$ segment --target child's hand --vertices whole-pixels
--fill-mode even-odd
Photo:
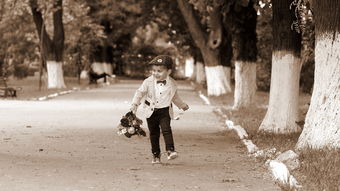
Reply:
[[[186,104],[182,109],[184,111],[188,110],[189,108],[190,107]]]
[[[131,110],[133,114],[134,113],[135,114],[137,110],[138,106],[136,104],[132,104],[130,110],[130,112]]]

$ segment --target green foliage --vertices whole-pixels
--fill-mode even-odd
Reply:
[[[155,23],[157,26],[160,33],[166,33],[168,37],[167,41],[172,43],[181,54],[184,55],[192,54],[193,48],[188,47],[196,47],[192,39],[186,23],[177,5],[177,2],[172,0],[167,0],[161,1],[155,0],[151,0],[145,5],[144,10],[147,14],[146,20],[149,21],[145,24]],[[166,12],[163,10],[167,10]]]
[[[23,64],[19,64],[14,66],[14,70],[13,72],[14,76],[20,79],[27,78],[25,77],[29,76],[29,67],[27,65]]]
[[[27,62],[29,60],[33,60],[37,58],[37,45],[36,47],[37,40],[34,33],[34,26],[32,23],[31,17],[28,17],[29,13],[27,8],[24,3],[24,1],[22,2],[3,1],[0,13],[0,41],[2,45],[0,48],[0,59],[1,57],[3,75],[18,74],[18,77],[23,77],[26,75],[22,75],[22,67],[15,67],[16,65],[20,65]],[[14,70],[18,69],[21,71],[15,72]]]

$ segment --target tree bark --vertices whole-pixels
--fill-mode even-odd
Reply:
[[[271,79],[269,106],[266,115],[259,128],[260,131],[270,132],[279,134],[299,132],[301,129],[296,123],[298,120],[298,108],[299,86],[299,82],[301,66],[300,52],[301,50],[301,35],[290,29],[291,24],[294,19],[294,11],[289,9],[292,0],[272,0],[273,9],[273,45]]]
[[[301,59],[290,52],[279,51],[281,52],[274,52],[272,58],[272,72],[270,93],[269,104],[267,112],[259,128],[259,132],[260,131],[270,132],[279,134],[299,132],[302,130],[296,123],[299,119],[298,112],[299,82],[301,63]]]
[[[32,11],[34,23],[35,23],[39,38],[41,42],[42,46],[42,58],[46,61],[47,67],[45,66],[47,69],[48,83],[47,88],[65,88],[66,86],[64,82],[62,66],[63,62],[64,38],[64,31],[62,19],[63,12],[62,11],[62,0],[55,0],[53,3],[53,11],[54,9],[53,17],[54,33],[53,38],[53,42],[46,31],[43,17],[41,12],[38,8],[37,0],[30,0],[30,6]]]
[[[177,0],[179,8],[188,26],[191,35],[196,45],[200,49],[206,67],[213,67],[221,65],[220,44],[220,39],[216,39],[222,37],[218,31],[220,30],[221,26],[221,21],[212,21],[210,25],[215,27],[219,25],[220,26],[211,30],[215,33],[210,35],[212,39],[210,40],[212,47],[209,46],[209,37],[204,33],[202,28],[196,16],[192,7],[187,0]],[[225,85],[226,78],[222,78],[224,79],[219,78],[209,79],[213,76],[207,74],[206,77],[209,82],[216,80],[215,83],[207,83],[208,89],[208,95],[218,96],[222,94],[229,93],[230,91]],[[220,18],[215,14],[220,14],[220,12],[213,12],[219,9],[212,10],[213,15],[214,13],[213,19]]]
[[[203,85],[206,81],[206,75],[204,69],[204,64],[202,62],[198,61],[197,63],[196,61],[196,83]]]
[[[255,96],[256,90],[256,64],[252,62],[236,61],[235,64],[235,83],[234,102],[233,109],[238,109],[246,107],[249,107],[253,102]]]
[[[228,74],[227,74],[224,66],[220,65],[216,66],[212,66],[208,67],[206,65],[205,70],[207,78],[207,82],[208,92],[212,93],[210,94],[213,95],[220,95],[225,93],[223,92],[230,92],[232,91],[228,79]],[[218,87],[226,87],[226,89],[222,89]],[[216,84],[218,83],[223,83],[221,84]]]
[[[325,0],[323,1],[312,1],[314,6],[315,30],[316,41],[315,52],[315,75],[314,86],[310,106],[306,118],[304,127],[296,146],[299,149],[304,149],[309,147],[316,148],[340,148],[340,94],[340,40],[340,0]]]
[[[235,56],[235,83],[234,100],[234,104],[233,108],[237,109],[245,107],[248,107],[253,104],[256,90],[256,60],[257,54],[256,41],[257,43],[256,34],[256,23],[257,15],[256,11],[253,6],[254,4],[253,0],[249,0],[248,4],[241,4],[237,1],[230,5],[229,11],[227,12],[225,24],[230,28],[232,33],[233,49],[233,53]],[[251,66],[252,63],[255,66]]]

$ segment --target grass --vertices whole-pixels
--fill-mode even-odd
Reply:
[[[307,149],[299,152],[299,158],[301,162],[301,166],[298,170],[293,172],[295,174],[299,177],[300,181],[303,181],[304,190],[313,191],[340,191],[340,169],[339,171],[340,163],[340,149]]]
[[[284,135],[278,135],[271,133],[261,133],[257,131],[266,113],[269,100],[269,92],[262,92],[258,91],[256,94],[255,101],[256,105],[245,109],[235,110],[232,109],[233,101],[233,93],[220,96],[210,96],[209,99],[212,105],[221,108],[222,112],[227,115],[229,120],[233,121],[237,125],[241,125],[247,132],[250,138],[260,149],[269,150],[275,147],[277,152],[284,152],[288,150],[295,150],[295,146],[300,135],[299,133],[296,133]],[[307,149],[299,152],[299,159],[301,162],[301,167],[295,171],[291,172],[293,175],[303,187],[302,191],[340,191],[340,149],[334,150],[330,150],[326,149],[320,150]],[[303,121],[307,112],[310,100],[310,95],[306,94],[301,94],[299,98],[299,104],[300,120]],[[196,89],[206,95],[208,94],[204,88],[196,86]],[[267,159],[266,158],[256,161],[263,162]]]

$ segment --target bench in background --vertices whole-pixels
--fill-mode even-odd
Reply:
[[[2,77],[0,77],[0,97],[17,97],[17,91],[23,89],[19,87],[9,87],[7,84],[6,78]]]

